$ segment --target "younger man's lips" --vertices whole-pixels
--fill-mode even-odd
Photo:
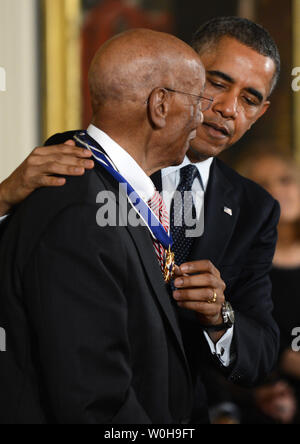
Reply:
[[[209,124],[211,123],[204,122],[203,125],[204,128],[207,133],[212,137],[218,139],[225,139],[229,137],[229,133],[227,129],[224,127],[220,127],[214,124]]]

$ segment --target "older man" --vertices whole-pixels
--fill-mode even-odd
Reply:
[[[165,166],[180,164],[202,118],[201,107],[205,78],[205,71],[199,57],[189,46],[172,36],[145,30],[135,30],[118,36],[107,43],[99,50],[92,64],[89,78],[94,117],[88,132],[77,134],[77,140],[96,154],[96,166],[83,177],[69,180],[58,192],[52,188],[45,188],[34,194],[21,205],[12,217],[1,241],[0,261],[1,277],[0,325],[6,330],[7,351],[0,354],[0,423],[187,423],[192,409],[192,390],[191,379],[179,329],[164,280],[164,250],[169,244],[168,223],[162,202],[149,176]],[[101,227],[95,221],[103,194],[110,197],[128,218],[135,216],[138,226],[124,226],[120,223]],[[141,197],[138,208],[134,199],[119,196],[119,184],[128,185],[124,190],[136,191]],[[141,224],[141,217],[145,220],[143,211],[150,212],[150,205],[161,224],[152,229],[152,218]],[[187,95],[175,95],[168,90],[183,89]]]
[[[248,20],[235,17],[219,17],[202,26],[196,34],[193,45],[203,60],[207,73],[207,92],[214,97],[214,104],[204,115],[204,125],[199,126],[196,139],[192,141],[190,150],[182,165],[164,170],[154,175],[153,179],[158,189],[166,191],[169,198],[167,202],[168,209],[172,210],[172,195],[176,189],[180,192],[189,190],[201,197],[196,200],[195,210],[198,217],[205,220],[203,235],[187,240],[183,230],[172,225],[177,263],[181,264],[182,282],[176,281],[177,289],[172,296],[177,301],[185,347],[197,392],[197,408],[195,415],[197,421],[205,420],[207,406],[202,371],[211,354],[216,355],[216,364],[232,381],[245,385],[251,385],[264,378],[270,371],[276,361],[278,346],[278,330],[272,318],[271,284],[268,274],[272,263],[276,240],[276,228],[279,216],[279,205],[258,186],[240,176],[215,157],[240,139],[270,107],[270,96],[277,82],[280,70],[280,58],[277,47],[269,33],[260,26]],[[23,191],[23,180],[18,172],[5,185],[5,195],[10,196],[15,195],[14,180]],[[73,136],[73,132],[50,138],[49,144],[62,143]],[[229,305],[224,303],[225,296],[235,311],[235,320]],[[20,170],[33,171],[32,167],[23,164]],[[59,145],[51,148],[55,151],[61,149],[70,149]],[[171,226],[175,218],[171,210]],[[207,305],[208,298],[216,302]],[[207,354],[207,341],[210,347]],[[206,211],[203,219],[204,206]],[[224,292],[224,282],[227,287]]]

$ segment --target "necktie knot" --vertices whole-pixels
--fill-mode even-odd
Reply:
[[[191,164],[184,167],[180,170],[180,183],[178,189],[180,191],[190,191],[196,178],[198,178],[202,187],[203,187],[202,180],[198,169],[195,165]]]

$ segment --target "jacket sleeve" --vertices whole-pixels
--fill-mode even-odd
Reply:
[[[265,221],[250,249],[247,253],[247,259],[238,280],[227,297],[234,307],[236,314],[236,319],[233,342],[236,355],[236,359],[230,374],[229,379],[242,385],[250,386],[263,380],[270,374],[277,361],[280,341],[278,328],[272,316],[273,306],[271,294],[272,287],[269,275],[271,268],[277,240],[277,227],[280,215],[280,208],[278,203],[272,200],[273,204]]]
[[[100,424],[105,423],[147,423],[151,422],[139,401],[131,384],[132,379],[131,354],[127,325],[128,319],[128,307],[124,289],[129,275],[126,258],[127,251],[116,228],[112,227],[98,228],[95,218],[95,206],[86,204],[69,207],[57,216],[38,244],[33,255],[24,270],[27,309],[38,336],[38,351],[43,379],[46,383],[46,390],[58,423]],[[91,217],[95,221],[91,224]]]

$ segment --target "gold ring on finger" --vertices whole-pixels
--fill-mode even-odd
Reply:
[[[215,290],[214,293],[214,294],[212,299],[208,301],[209,304],[213,304],[217,302],[217,294]]]

